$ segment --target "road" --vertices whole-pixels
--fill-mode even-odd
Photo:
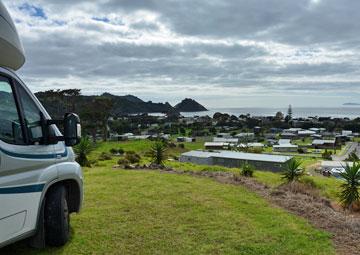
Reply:
[[[349,154],[355,151],[358,156],[360,157],[360,144],[356,142],[350,142],[346,151],[343,155],[332,155],[332,160],[335,161],[343,161],[348,158]]]

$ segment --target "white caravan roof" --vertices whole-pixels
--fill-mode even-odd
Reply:
[[[7,67],[17,71],[24,63],[25,61],[25,56],[23,47],[18,35],[16,28],[7,10],[3,4],[0,0],[0,67]]]

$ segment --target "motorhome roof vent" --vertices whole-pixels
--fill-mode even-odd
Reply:
[[[17,71],[21,67],[22,67],[25,61],[25,56],[23,47],[18,35],[16,28],[7,10],[0,0],[0,67],[7,67]]]

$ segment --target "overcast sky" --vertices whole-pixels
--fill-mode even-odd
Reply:
[[[83,94],[98,94],[109,92],[117,95],[134,94],[145,100],[177,102],[186,97],[191,97],[209,107],[285,107],[289,104],[295,106],[339,106],[346,102],[360,102],[360,0],[354,0],[136,0],[102,0],[96,1],[74,0],[3,0],[14,19],[25,48],[27,61],[19,73],[33,91],[62,88],[81,88]]]

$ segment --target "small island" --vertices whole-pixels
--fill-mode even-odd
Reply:
[[[209,111],[204,106],[192,99],[188,98],[186,98],[176,105],[175,106],[174,108],[180,112],[192,112]]]
[[[343,106],[360,106],[360,103],[354,103],[350,102],[348,103],[344,103]]]

